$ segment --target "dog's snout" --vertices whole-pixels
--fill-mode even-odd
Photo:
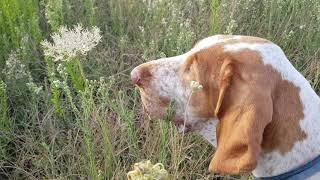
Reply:
[[[145,86],[143,87],[147,86],[147,85],[150,80],[152,76],[150,72],[150,65],[147,63],[143,64],[142,64],[134,68],[131,72],[131,79],[132,83],[140,87]]]
[[[142,85],[141,84],[141,73],[139,69],[139,67],[134,68],[131,72],[131,79],[132,83],[138,86]]]

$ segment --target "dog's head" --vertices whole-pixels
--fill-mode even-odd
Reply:
[[[170,102],[175,102],[176,114],[174,120],[175,124],[183,131],[196,131],[202,129],[206,122],[215,118],[218,110],[223,98],[223,94],[231,76],[231,66],[227,63],[231,62],[225,58],[221,48],[205,49],[201,51],[198,44],[194,49],[187,53],[179,56],[154,60],[140,65],[132,70],[131,75],[132,82],[139,88],[143,105],[146,111],[151,115],[157,117],[163,117]],[[203,89],[196,90],[192,86],[192,82],[198,82]],[[218,57],[212,61],[211,56]]]
[[[174,101],[176,105],[176,114],[175,121],[179,128],[185,123],[185,130],[190,131],[194,131],[201,130],[207,121],[214,119],[219,122],[216,128],[218,144],[216,152],[210,164],[209,169],[212,172],[234,174],[251,171],[256,167],[259,154],[262,146],[269,146],[269,141],[262,142],[264,136],[268,137],[268,133],[264,132],[266,127],[272,120],[274,105],[273,99],[276,95],[277,91],[282,85],[288,87],[288,93],[290,96],[299,97],[299,90],[290,84],[283,81],[281,75],[275,70],[271,66],[265,65],[259,52],[248,48],[244,48],[240,51],[234,51],[230,50],[230,45],[235,44],[243,45],[240,43],[270,44],[270,42],[259,38],[232,36],[214,36],[201,41],[192,49],[183,55],[151,61],[143,64],[133,69],[131,73],[131,79],[139,88],[143,104],[148,113],[157,117],[163,117],[170,102]],[[197,81],[203,88],[195,92],[190,85],[191,81]],[[301,103],[298,98],[294,103],[295,107],[290,109],[301,108]],[[279,104],[284,103],[280,97]]]

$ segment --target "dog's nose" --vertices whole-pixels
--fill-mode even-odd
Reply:
[[[147,86],[148,82],[150,81],[152,76],[150,71],[151,69],[150,63],[144,63],[134,68],[131,72],[131,79],[132,83],[140,87]]]
[[[141,73],[139,69],[139,67],[134,68],[131,72],[131,79],[132,83],[138,86],[142,85],[141,84]]]

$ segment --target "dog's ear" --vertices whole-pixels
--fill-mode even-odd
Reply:
[[[217,102],[215,107],[215,111],[214,111],[216,116],[218,114],[227,89],[230,85],[231,80],[233,73],[232,60],[229,58],[225,58],[221,66],[219,76],[219,80],[218,85],[219,83],[219,93]]]
[[[271,93],[266,85],[257,83],[248,82],[241,77],[243,73],[236,72],[235,70],[239,71],[239,67],[235,68],[230,60],[226,59],[221,68],[220,75],[221,77],[219,95],[215,112],[218,114],[219,122],[219,126],[217,132],[217,138],[218,146],[209,166],[209,171],[211,172],[225,174],[237,174],[250,172],[257,166],[257,159],[261,151],[261,144],[265,127],[272,119],[272,113],[273,109],[272,104]]]
[[[183,75],[183,81],[187,84],[189,82],[194,80],[198,82],[203,85],[202,91],[196,92],[193,94],[191,102],[198,105],[193,109],[197,109],[197,113],[204,117],[213,117],[217,115],[219,111],[224,99],[225,93],[229,86],[232,78],[233,72],[233,68],[232,61],[223,51],[222,47],[217,47],[209,50],[200,51],[189,56],[184,65],[183,72],[185,72]]]

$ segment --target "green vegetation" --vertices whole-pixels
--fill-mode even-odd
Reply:
[[[191,48],[198,40],[213,34],[239,34],[259,36],[272,40],[281,46],[296,68],[305,75],[316,91],[320,93],[320,1],[316,0],[200,0],[196,1],[180,0],[88,0],[81,1],[70,0],[0,0],[0,163],[0,178],[21,179],[72,179],[88,177],[92,179],[125,179],[127,172],[131,170],[134,163],[147,159],[153,162],[161,162],[173,179],[211,179],[215,175],[210,175],[207,170],[211,155],[214,150],[205,140],[195,135],[182,136],[168,120],[172,114],[170,108],[166,120],[153,120],[143,115],[138,93],[129,81],[129,74],[132,68],[141,63],[158,58],[180,54]],[[91,44],[89,40],[84,40],[78,35],[62,43],[65,50],[75,44],[86,44],[88,48],[71,55],[65,52],[59,58],[47,51],[48,43],[54,43],[55,37],[76,29],[91,32],[102,36]],[[229,180],[234,177],[224,177]]]

